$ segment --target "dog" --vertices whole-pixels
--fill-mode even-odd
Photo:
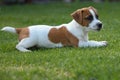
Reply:
[[[99,17],[97,11],[94,7],[90,6],[91,7],[87,7],[79,9],[73,12],[71,15],[73,18],[73,20],[67,24],[63,24],[55,27],[54,26],[44,25],[35,25],[23,28],[15,28],[7,26],[1,29],[3,31],[11,32],[13,33],[17,33],[18,35],[19,42],[16,46],[17,49],[22,52],[32,52],[28,48],[35,46],[40,47],[50,48],[61,47],[67,46],[80,47],[96,47],[105,46],[107,45],[107,41],[100,41],[88,40],[88,32],[91,31],[100,31],[102,28],[102,23],[99,19]]]

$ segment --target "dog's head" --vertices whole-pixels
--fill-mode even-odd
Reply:
[[[90,6],[90,7],[79,9],[72,13],[71,15],[75,21],[84,27],[88,27],[86,28],[90,30],[92,29],[93,30],[97,30],[97,31],[101,30],[102,26],[102,23],[99,19],[97,11],[94,7]]]

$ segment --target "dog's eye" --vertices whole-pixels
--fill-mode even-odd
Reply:
[[[93,16],[91,15],[87,16],[85,19],[92,21],[93,20]]]
[[[99,17],[97,14],[96,16],[97,20]]]

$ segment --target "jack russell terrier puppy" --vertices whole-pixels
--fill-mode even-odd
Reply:
[[[98,14],[95,8],[93,7],[87,7],[85,8],[79,9],[72,13],[71,15],[73,18],[73,20],[67,24],[63,24],[55,27],[54,26],[42,25],[36,25],[23,28],[16,28],[10,27],[8,26],[1,29],[3,31],[11,32],[13,33],[17,33],[19,37],[19,42],[16,46],[16,47],[19,51],[26,52],[30,52],[32,51],[27,49],[34,46],[41,47],[49,48],[62,47],[66,46],[81,47],[96,47],[105,46],[107,45],[107,41],[92,41],[94,40],[89,41],[88,38],[88,31],[92,30],[96,31],[100,31],[102,27],[102,23],[98,18]]]

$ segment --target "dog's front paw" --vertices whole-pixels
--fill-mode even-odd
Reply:
[[[100,46],[107,46],[108,42],[106,41],[100,41]]]

